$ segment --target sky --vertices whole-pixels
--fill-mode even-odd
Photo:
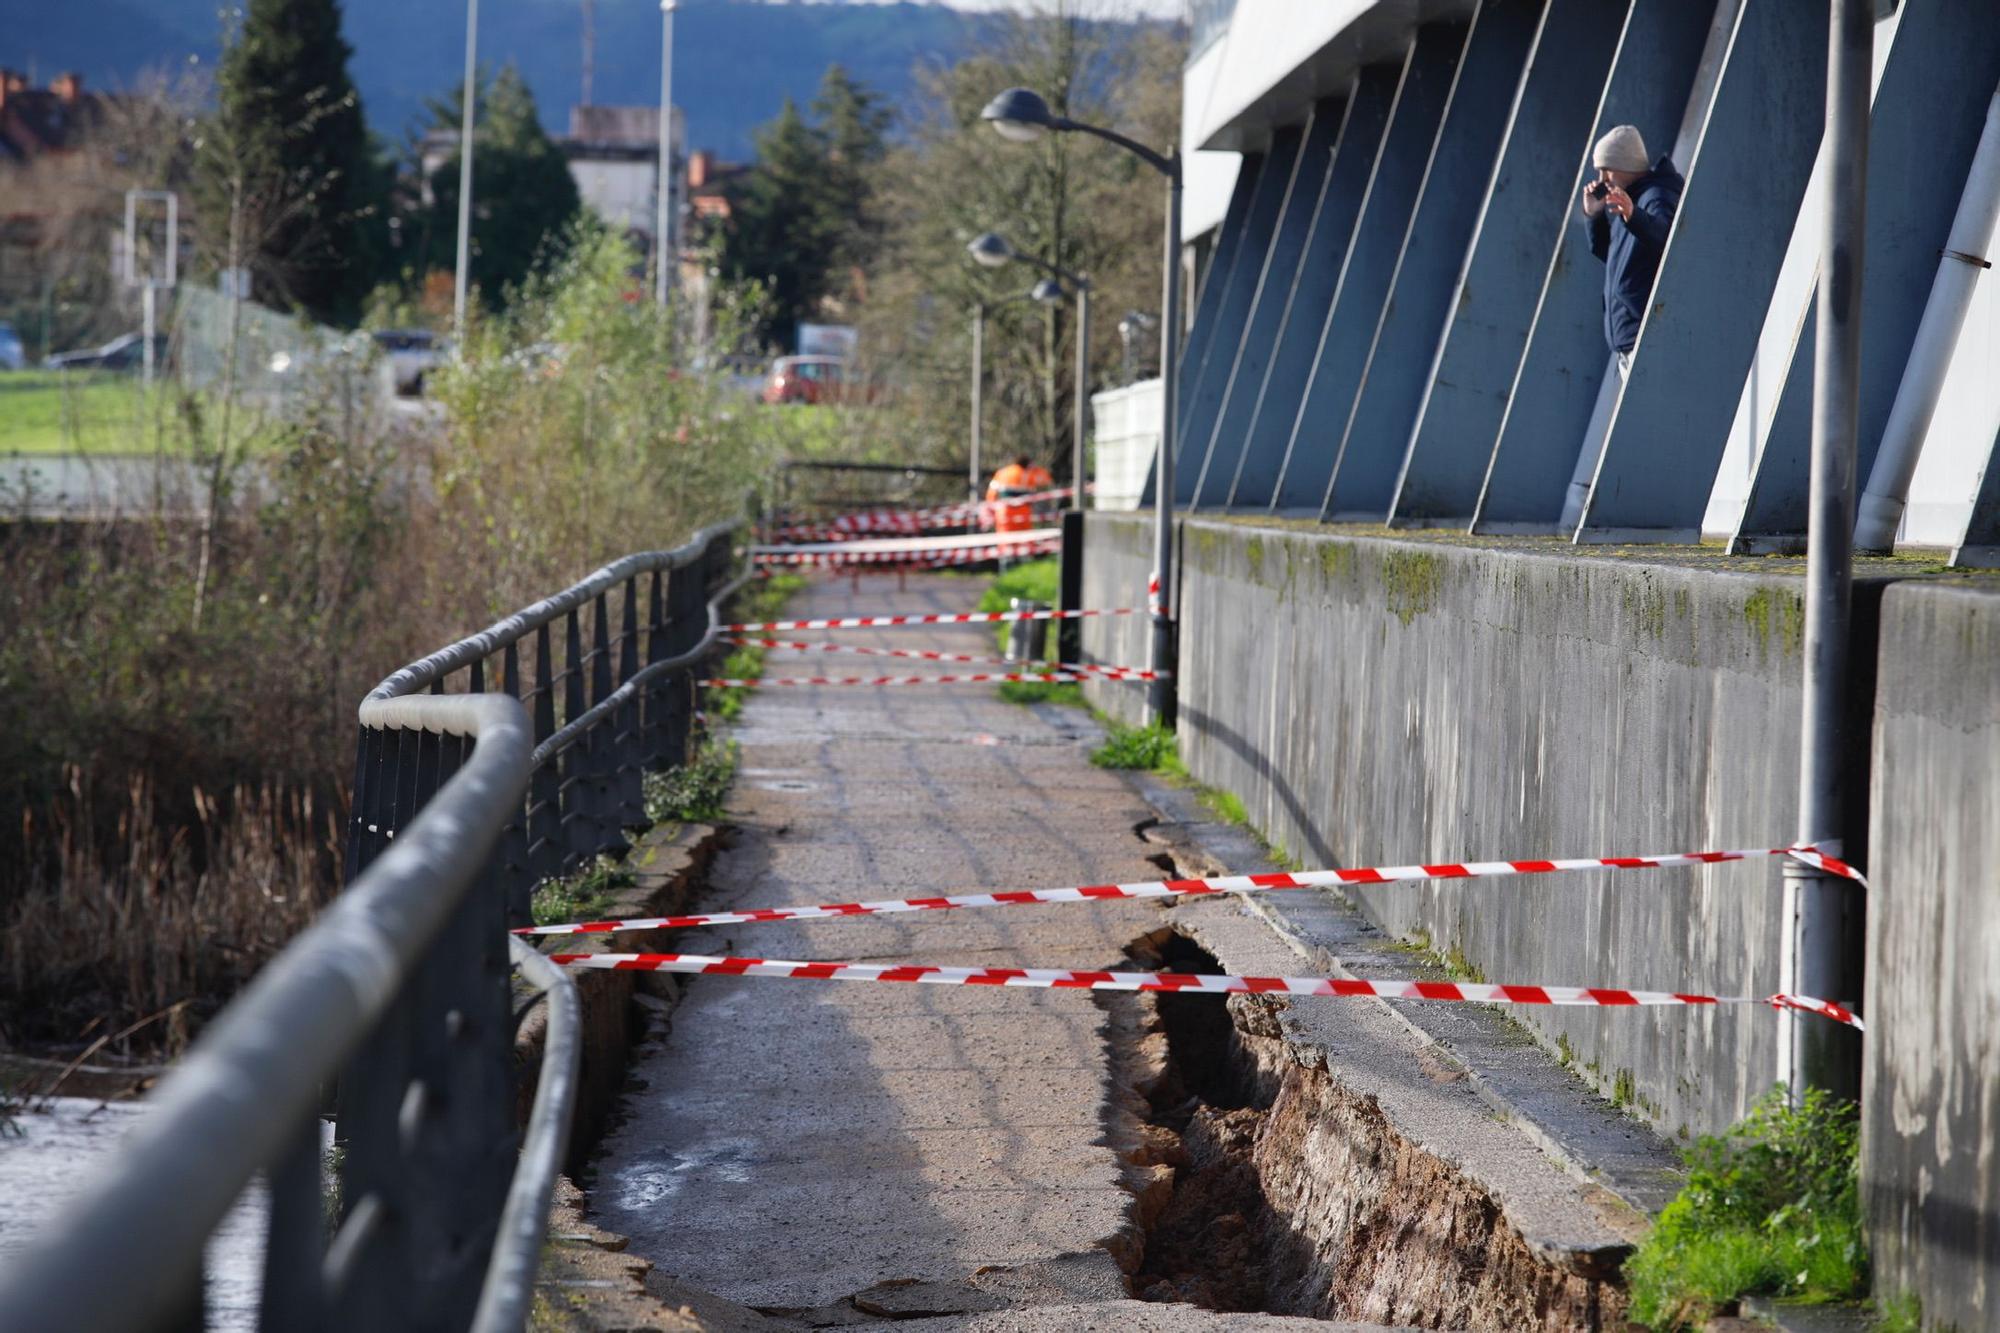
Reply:
[[[1143,17],[1162,19],[1178,19],[1183,18],[1188,0],[1071,0],[1081,11],[1090,16]],[[929,3],[970,12],[999,12],[1027,8],[1046,10],[1052,6],[1053,0],[955,0],[913,0],[914,3]],[[766,3],[804,3],[827,4],[854,3],[895,3],[897,0],[766,0]]]

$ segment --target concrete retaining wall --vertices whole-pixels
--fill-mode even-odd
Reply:
[[[1902,584],[1883,597],[1880,683],[1876,694],[1867,995],[1870,1031],[1864,1047],[1863,1176],[1880,1290],[1918,1293],[1928,1327],[1992,1328],[2000,1305],[2000,1028],[2000,596],[1991,588]]]
[[[1780,846],[1794,835],[1799,715],[1800,580],[1516,545],[1447,544],[1189,519],[1181,532],[1181,753],[1195,777],[1241,796],[1253,822],[1285,852],[1311,866]],[[1777,990],[1781,878],[1775,860],[1701,868],[1373,889],[1359,896],[1377,921],[1495,981],[1606,985],[1760,995]],[[1546,1041],[1568,1049],[1597,1084],[1669,1132],[1719,1130],[1769,1087],[1777,1067],[1775,1016],[1760,1007],[1611,1013],[1537,1008],[1520,1014]],[[1124,604],[1144,581],[1148,516],[1092,515],[1085,568],[1091,605]],[[1140,625],[1093,623],[1086,647],[1109,659],[1138,660]],[[1093,687],[1104,705],[1129,717],[1131,692]]]
[[[1795,833],[1802,580],[1654,549],[1641,559],[1534,544],[1359,537],[1320,527],[1188,520],[1181,530],[1181,751],[1195,778],[1240,795],[1252,819],[1285,853],[1311,866],[1780,846]],[[1857,581],[1850,854],[1871,869],[1863,1055],[1863,1177],[1882,1294],[1917,1293],[1929,1327],[1989,1328],[2000,1292],[2000,752],[2000,584],[1890,580],[1901,568]],[[1620,985],[1762,996],[1777,989],[1781,885],[1775,861],[1701,868],[1378,888],[1357,895],[1377,922],[1490,980]],[[1615,1097],[1669,1133],[1713,1131],[1735,1120],[1775,1078],[1777,1022],[1767,1009],[1639,1011],[1521,1009],[1517,1015]],[[1150,515],[1091,515],[1086,544],[1087,605],[1135,605],[1151,564]],[[1103,660],[1142,662],[1146,628],[1136,616],[1086,622],[1085,649]],[[1095,685],[1092,700],[1121,718],[1137,718],[1136,690]]]

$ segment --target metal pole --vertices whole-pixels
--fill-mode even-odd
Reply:
[[[149,275],[142,289],[143,326],[143,382],[146,390],[152,390],[155,376],[156,288]]]
[[[1076,366],[1075,370],[1071,509],[1083,508],[1086,475],[1086,424],[1089,398],[1088,387],[1090,356],[1090,286],[1086,283],[1079,283],[1077,300],[1078,324],[1076,343]]]
[[[660,0],[662,15],[662,54],[655,243],[655,301],[663,307],[668,303],[670,266],[678,260],[673,235],[673,200],[675,179],[672,137],[672,68],[674,12],[679,0]]]
[[[981,465],[983,388],[983,333],[986,308],[983,303],[975,303],[972,338],[971,424],[968,482],[971,498],[975,500],[979,497]]]
[[[460,169],[454,295],[454,332],[461,340],[464,334],[469,276],[469,241],[473,171],[474,127],[476,104],[476,39],[478,0],[467,0],[467,22],[461,114],[461,165]]]
[[[1160,587],[1152,618],[1152,636],[1149,666],[1156,674],[1148,689],[1147,719],[1171,730],[1176,722],[1176,682],[1172,679],[1175,657],[1172,558],[1178,345],[1180,336],[1180,268],[1182,181],[1181,160],[1177,152],[1172,159],[1165,236],[1164,290],[1160,352],[1162,401],[1162,425],[1155,468],[1156,512],[1154,572]]]
[[[1799,839],[1842,855],[1844,764],[1850,749],[1845,702],[1848,667],[1866,185],[1873,28],[1873,0],[1832,0],[1826,121],[1830,168],[1818,288],[1805,623]],[[1786,917],[1780,989],[1847,1002],[1858,997],[1859,963],[1850,945],[1862,903],[1848,881],[1793,863],[1784,872]],[[1803,1016],[1790,1011],[1781,1018],[1778,1073],[1796,1102],[1812,1087],[1850,1096],[1858,1092],[1858,1047],[1840,1039],[1833,1024],[1800,1022]]]

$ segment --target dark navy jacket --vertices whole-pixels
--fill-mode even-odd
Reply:
[[[1607,341],[1612,351],[1629,352],[1635,345],[1659,264],[1684,187],[1684,178],[1664,154],[1627,191],[1635,205],[1629,222],[1606,209],[1595,218],[1584,218],[1592,254],[1606,263],[1604,294],[1604,324]]]

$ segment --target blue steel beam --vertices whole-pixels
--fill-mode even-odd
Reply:
[[[1180,414],[1176,421],[1184,423],[1192,388],[1207,358],[1215,323],[1215,308],[1220,304],[1239,247],[1245,219],[1264,158],[1261,153],[1243,153],[1231,197],[1216,233],[1214,248],[1205,275],[1194,298],[1195,311],[1182,347],[1177,398]],[[1140,507],[1149,508],[1154,504],[1155,468],[1150,465],[1141,498]],[[1185,430],[1177,434],[1176,471],[1177,483],[1185,450]],[[1162,328],[1161,338],[1174,337],[1177,331]]]
[[[1594,123],[1584,139],[1568,207],[1556,233],[1528,337],[1512,379],[1472,525],[1476,532],[1554,531],[1609,357],[1603,333],[1603,268],[1590,255],[1574,212],[1582,182],[1590,173],[1590,150],[1596,138],[1617,124],[1636,124],[1649,145],[1670,145],[1693,90],[1713,7],[1684,0],[1632,0]]]
[[[2000,568],[2000,430],[1996,430],[1981,480],[1976,488],[1964,531],[1950,558],[1950,566],[1965,568]]]
[[[1303,247],[1299,268],[1273,339],[1270,356],[1243,438],[1238,464],[1225,502],[1228,506],[1263,509],[1271,503],[1291,432],[1318,347],[1324,314],[1333,301],[1344,259],[1407,58],[1402,63],[1364,67],[1355,80]]]
[[[1317,516],[1333,470],[1340,434],[1349,415],[1379,315],[1470,26],[1455,21],[1423,25],[1418,29],[1345,258],[1334,297],[1328,307],[1310,375],[1293,422],[1270,507],[1273,512],[1297,511]]]
[[[1861,311],[1866,348],[1859,388],[1857,479],[1869,475],[1951,225],[1957,186],[1966,179],[1982,128],[1981,100],[2000,80],[2000,20],[1991,0],[1915,0],[1904,7],[1872,105],[1869,157],[1866,264]],[[1805,550],[1815,315],[1809,310],[1756,468],[1749,497],[1730,548],[1735,553],[1791,553]]]
[[[1190,505],[1203,472],[1217,416],[1242,348],[1246,324],[1268,268],[1274,235],[1291,183],[1305,127],[1289,126],[1277,129],[1258,175],[1225,286],[1212,314],[1208,346],[1187,409],[1178,420],[1175,504]]]
[[[1791,227],[1774,222],[1796,217],[1823,132],[1829,7],[1799,0],[1744,0],[1633,357],[1630,375],[1613,414],[1575,540],[1579,543],[1696,540],[1728,433],[1790,237]]]
[[[1345,111],[1342,97],[1330,97],[1317,102],[1310,112],[1263,265],[1204,452],[1202,469],[1192,493],[1191,507],[1224,505],[1241,458],[1244,434],[1256,406],[1276,336],[1305,251],[1304,247],[1332,164],[1332,153]]]
[[[1569,149],[1590,131],[1630,0],[1549,0],[1505,138],[1493,180],[1452,299],[1449,318],[1405,454],[1389,516],[1392,526],[1468,520],[1473,513],[1541,290],[1549,239],[1574,207],[1574,168]]]
[[[1469,241],[1493,176],[1495,161],[1547,0],[1484,0],[1476,15],[1374,335],[1357,394],[1346,421],[1322,509],[1322,519],[1385,519]]]

